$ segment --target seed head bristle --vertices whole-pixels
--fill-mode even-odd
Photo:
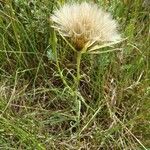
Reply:
[[[79,4],[81,3],[66,4],[59,9],[54,11],[54,13],[51,17],[51,18],[53,22],[53,27],[62,35],[69,38],[76,48],[80,50],[84,47],[87,42],[105,43],[108,42],[116,41],[120,39],[120,36],[117,31],[117,24],[115,20],[113,20],[110,14],[104,11],[95,4],[91,3],[83,2],[84,3]]]

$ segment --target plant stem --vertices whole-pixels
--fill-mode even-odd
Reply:
[[[80,116],[81,106],[81,102],[79,98],[78,97],[78,92],[80,81],[80,68],[82,53],[81,52],[77,52],[77,74],[75,83],[76,85],[76,91],[75,89],[76,96],[75,97],[76,103],[77,117],[77,121],[79,127],[80,121]]]
[[[60,67],[58,57],[56,45],[57,45],[57,40],[55,32],[53,31],[52,41],[51,44],[52,42],[52,47],[55,57],[56,65],[61,79],[63,83],[70,91],[73,96],[74,94],[74,92],[68,84],[65,79],[65,77],[64,77]]]
[[[78,89],[80,81],[80,67],[82,54],[83,53],[79,52],[77,54],[77,71],[76,84],[76,88]]]

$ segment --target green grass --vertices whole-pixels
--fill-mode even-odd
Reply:
[[[116,47],[123,48],[121,52],[114,52],[96,55],[83,54],[81,64],[81,75],[84,75],[80,82],[79,89],[77,96],[81,103],[81,112],[78,110],[74,94],[69,88],[73,89],[75,85],[72,85],[76,71],[74,56],[75,54],[61,37],[57,35],[57,43],[56,43],[53,30],[49,27],[51,23],[49,17],[53,10],[61,4],[67,2],[67,0],[49,1],[51,0],[36,0],[32,1],[22,0],[6,0],[0,2],[0,149],[25,149],[76,150],[80,149],[85,150],[111,150],[137,150],[150,149],[150,23],[150,5],[142,0],[133,1],[129,0],[120,1],[116,0],[109,1],[103,0],[96,0],[95,2],[106,10],[110,11],[120,24],[120,32],[123,36],[128,38]],[[53,49],[57,48],[57,62]]]

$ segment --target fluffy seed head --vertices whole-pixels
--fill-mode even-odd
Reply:
[[[61,35],[69,38],[73,43],[78,50],[80,50],[84,47],[87,42],[92,42],[101,44],[102,43],[110,42],[119,40],[120,36],[117,31],[117,24],[115,20],[113,20],[110,14],[104,11],[95,4],[91,3],[83,2],[83,3],[79,4],[81,3],[66,4],[62,7],[59,9],[54,11],[54,13],[51,17],[51,18],[53,22],[53,26]]]

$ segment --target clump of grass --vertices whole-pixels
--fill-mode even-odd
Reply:
[[[47,0],[30,2],[20,0],[16,1],[4,1],[0,2],[0,60],[0,149],[94,149],[146,149],[150,148],[149,121],[150,116],[149,109],[150,104],[149,99],[150,91],[149,78],[150,74],[149,67],[149,42],[150,38],[149,34],[149,8],[144,5],[142,0],[134,1],[120,1],[116,0],[110,1],[94,1],[99,5],[101,4],[103,8],[112,13],[118,21],[120,25],[120,30],[123,35],[129,39],[119,44],[123,51],[116,51],[112,53],[96,54],[91,56],[87,52],[83,57],[84,61],[81,62],[80,72],[83,76],[79,86],[81,103],[80,126],[75,126],[76,118],[74,103],[74,97],[64,82],[66,82],[72,89],[72,84],[76,70],[74,57],[75,53],[69,52],[70,48],[61,36],[57,35],[57,53],[60,72],[58,71],[56,59],[52,49],[55,43],[54,33],[50,26],[49,17],[54,8],[68,1],[61,1],[53,2]],[[63,76],[64,81],[61,80],[60,71]],[[80,138],[75,137],[80,132]]]

